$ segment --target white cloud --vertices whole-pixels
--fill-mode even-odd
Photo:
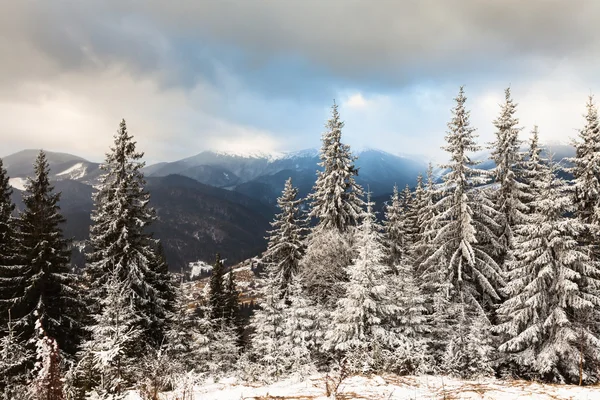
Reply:
[[[355,109],[360,109],[365,108],[369,106],[369,104],[366,99],[365,99],[361,93],[357,93],[352,95],[347,98],[343,104],[344,107]]]

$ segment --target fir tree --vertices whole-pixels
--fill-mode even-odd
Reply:
[[[298,273],[299,264],[304,252],[304,245],[302,241],[302,228],[299,222],[300,205],[303,201],[297,199],[298,189],[293,187],[291,177],[286,182],[281,197],[277,199],[278,206],[281,212],[275,216],[275,220],[271,224],[273,228],[270,232],[269,242],[265,253],[262,258],[267,264],[267,268],[270,269],[276,268],[273,272],[273,279],[276,279],[281,290],[280,295],[285,298],[287,294],[287,288],[291,283],[292,277]]]
[[[282,294],[282,290],[277,279],[277,272],[275,268],[267,268],[267,275],[263,280],[259,308],[252,317],[250,325],[253,330],[251,341],[252,351],[255,361],[260,367],[260,373],[266,377],[280,377],[289,372],[291,361],[291,355],[285,345],[285,310],[287,306]]]
[[[225,298],[225,306],[224,311],[225,323],[231,327],[238,340],[240,340],[243,332],[243,327],[240,319],[239,308],[239,293],[236,286],[235,279],[235,274],[232,267],[227,275]]]
[[[187,372],[193,370],[200,372],[204,371],[208,352],[209,334],[211,327],[206,315],[201,315],[196,311],[196,307],[193,303],[193,298],[185,289],[182,277],[176,296],[173,313],[170,319],[171,323],[166,336],[167,341],[166,350],[171,358],[181,365],[181,369]]]
[[[165,275],[156,270],[161,265],[157,261],[155,250],[156,242],[147,231],[150,223],[155,220],[154,210],[148,206],[149,195],[144,189],[145,182],[141,170],[145,164],[141,160],[143,153],[136,151],[136,143],[128,132],[123,119],[115,136],[115,141],[106,157],[105,163],[101,167],[104,172],[98,190],[93,197],[95,203],[92,218],[93,224],[90,231],[90,240],[91,250],[88,256],[90,263],[88,271],[91,287],[91,292],[97,306],[99,300],[105,297],[108,289],[107,282],[116,270],[119,274],[119,281],[127,287],[126,295],[131,302],[138,317],[143,336],[139,343],[138,351],[158,347],[157,338],[162,338],[164,331],[157,334],[156,329],[163,330],[165,325],[160,321],[165,317],[164,303],[159,288],[167,284]],[[96,308],[95,313],[102,312]]]
[[[386,204],[385,211],[385,219],[383,223],[387,248],[389,255],[389,259],[392,266],[398,265],[406,261],[408,247],[409,249],[408,228],[404,211],[403,202],[399,193],[396,185],[394,185],[393,192],[389,203]]]
[[[579,233],[578,240],[580,244],[586,248],[592,260],[596,262],[600,262],[600,247],[597,240],[600,229],[600,122],[597,107],[591,94],[586,105],[587,111],[585,118],[586,122],[583,128],[579,132],[579,140],[574,143],[576,151],[575,157],[570,159],[573,166],[570,171],[574,177],[570,188],[575,206],[574,212],[576,217],[583,225],[585,230]],[[597,332],[600,333],[600,327]]]
[[[287,300],[288,306],[283,309],[283,319],[285,327],[283,335],[283,346],[289,348],[292,357],[290,371],[292,375],[296,375],[301,377],[310,375],[315,372],[315,364],[311,355],[318,351],[322,343],[324,327],[327,321],[323,318],[323,314],[318,314],[318,309],[313,302],[304,292],[301,284],[299,280],[294,280],[290,286],[288,292]]]
[[[505,91],[505,102],[501,107],[500,116],[493,122],[496,129],[496,139],[491,145],[492,152],[491,157],[496,166],[494,170],[495,180],[499,185],[498,190],[493,191],[493,198],[495,205],[501,216],[498,241],[501,247],[497,249],[499,264],[503,265],[506,254],[512,247],[514,227],[522,220],[526,207],[524,203],[526,195],[524,192],[526,185],[520,181],[522,172],[522,155],[520,151],[521,141],[517,138],[521,128],[517,127],[519,121],[515,116],[517,104],[513,103],[509,87]]]
[[[89,388],[101,399],[121,399],[139,377],[138,370],[139,366],[137,353],[138,343],[143,337],[139,315],[130,296],[130,288],[127,282],[121,280],[121,272],[116,268],[106,281],[106,296],[100,300],[99,314],[93,315],[94,323],[90,328],[91,337],[84,345],[81,353],[80,374],[84,375],[83,380],[90,380],[83,384]]]
[[[500,301],[498,290],[503,284],[499,266],[478,244],[477,235],[490,230],[481,221],[485,216],[487,220],[492,220],[498,214],[490,207],[478,207],[483,216],[474,216],[473,209],[476,205],[473,199],[473,193],[468,190],[475,184],[482,181],[480,172],[473,167],[476,163],[469,158],[468,153],[480,150],[474,140],[476,136],[469,122],[469,112],[465,108],[466,99],[462,86],[456,99],[457,105],[452,111],[454,116],[448,126],[450,130],[446,137],[448,144],[444,149],[450,153],[450,163],[442,167],[449,170],[444,177],[444,196],[435,205],[437,213],[433,221],[440,227],[433,241],[434,251],[423,264],[425,268],[422,279],[427,280],[435,284],[450,283],[448,295],[455,301],[468,303],[483,312],[484,301]]]
[[[468,329],[476,329],[470,322],[477,318],[486,319],[486,314],[494,303],[500,301],[499,290],[504,284],[499,266],[489,254],[488,242],[493,242],[493,232],[487,224],[492,224],[497,215],[496,211],[490,206],[475,200],[478,191],[472,191],[472,186],[483,181],[479,171],[474,168],[475,163],[469,158],[468,153],[479,149],[475,142],[475,129],[470,126],[469,113],[465,108],[466,99],[462,86],[456,99],[457,105],[452,111],[453,115],[446,138],[448,144],[444,149],[450,153],[450,163],[441,167],[449,170],[444,177],[443,196],[435,205],[435,215],[431,226],[436,228],[436,235],[428,248],[431,252],[425,257],[420,267],[424,293],[429,296],[433,322],[431,339],[431,346],[438,361],[452,346],[452,352],[463,354],[467,357],[471,355],[473,359],[464,358],[462,362],[465,366],[479,363],[477,354],[469,354],[462,339],[469,335],[483,335],[485,330],[471,331],[463,331],[458,341],[454,341],[457,324],[462,324]],[[457,344],[462,346],[458,349],[455,348]]]
[[[492,376],[494,372],[492,365],[491,355],[493,351],[492,340],[490,333],[491,326],[485,317],[469,310],[470,307],[464,304],[452,304],[452,310],[447,314],[452,315],[456,318],[453,328],[450,332],[447,346],[442,359],[441,369],[444,373],[464,379],[470,379],[478,377]]]
[[[573,191],[577,217],[582,223],[587,224],[600,225],[600,121],[598,118],[598,111],[591,94],[586,105],[587,113],[585,116],[586,122],[583,128],[579,132],[579,141],[575,142],[576,153],[575,157],[570,160],[574,165],[570,172],[573,174],[573,182],[571,190]]]
[[[411,238],[409,250],[413,248],[420,237],[420,216],[426,206],[427,200],[426,189],[424,186],[422,173],[417,176],[417,181],[413,195],[413,200],[411,203],[408,213],[408,219],[410,228]]]
[[[156,290],[156,295],[150,298],[149,309],[149,314],[152,318],[148,334],[156,348],[163,344],[171,320],[170,319],[174,312],[176,297],[176,287],[173,276],[170,273],[163,247],[161,242],[159,242],[155,250],[152,269],[155,273],[150,276],[149,284]]]
[[[34,372],[35,376],[30,389],[30,392],[32,400],[61,400],[65,399],[64,387],[60,363],[60,354],[56,340],[47,336],[42,327],[40,319],[36,323],[36,327],[39,336],[36,342],[37,354],[37,360]]]
[[[397,373],[401,375],[412,374],[429,370],[431,366],[430,356],[425,338],[429,331],[429,323],[426,316],[425,299],[415,277],[412,264],[403,264],[396,267],[397,275],[390,279],[390,292],[396,307],[394,314],[387,320],[397,337],[397,343],[393,350],[390,350],[385,367],[385,371]]]
[[[15,325],[10,316],[10,312],[7,312],[8,318],[5,330],[0,339],[0,399],[5,400],[12,400],[19,399],[23,394],[27,392],[26,383],[29,379],[28,373],[24,370],[24,366],[29,359],[33,356],[33,351],[26,347],[15,330]]]
[[[226,290],[224,286],[224,280],[225,270],[219,254],[217,253],[211,274],[209,284],[210,290],[208,302],[210,309],[210,318],[217,326],[220,325],[222,319],[226,318],[226,305],[227,299]]]
[[[356,372],[380,369],[385,361],[382,356],[383,352],[393,348],[397,342],[397,338],[390,326],[385,324],[397,310],[386,276],[389,272],[389,267],[385,265],[385,251],[382,241],[381,227],[378,225],[372,209],[374,203],[367,201],[367,209],[357,234],[356,245],[358,256],[348,268],[349,281],[344,284],[345,294],[338,302],[338,306],[332,316],[332,324],[327,332],[324,348],[333,350],[340,353],[346,357],[350,369]]]
[[[419,209],[417,221],[418,231],[415,236],[415,240],[411,249],[411,254],[414,265],[414,269],[416,273],[422,273],[422,264],[433,251],[432,244],[437,232],[435,200],[436,200],[436,189],[433,174],[433,165],[429,163],[427,174],[427,185],[422,195],[421,208]]]
[[[571,199],[567,196],[564,182],[555,176],[556,167],[553,163],[549,168],[540,163],[537,170],[544,172],[538,185],[541,194],[530,204],[535,211],[517,230],[518,236],[509,275],[510,280],[505,290],[508,298],[498,311],[502,322],[496,330],[505,335],[505,341],[499,348],[516,367],[516,373],[527,377],[560,382],[597,382],[600,363],[600,341],[595,331],[600,301],[597,290],[600,274],[597,264],[591,261],[584,247],[578,245],[576,237],[587,228],[580,220],[566,218],[564,213],[573,210]]]
[[[299,277],[307,296],[311,297],[316,303],[316,307],[320,308],[322,313],[328,313],[334,309],[338,300],[344,293],[343,283],[347,281],[346,267],[352,263],[354,252],[352,245],[353,238],[351,234],[343,234],[334,229],[329,229],[312,233],[309,237],[305,255],[302,260]]]
[[[6,169],[4,169],[2,159],[0,159],[0,326],[5,326],[7,322],[8,311],[10,304],[8,300],[12,299],[15,288],[18,284],[18,277],[17,273],[19,269],[17,265],[19,261],[17,256],[18,252],[17,242],[16,221],[13,215],[15,207],[11,199],[12,191]]]
[[[362,189],[355,181],[358,171],[354,164],[355,158],[350,151],[350,147],[341,142],[342,129],[344,124],[340,119],[337,105],[334,101],[332,108],[332,116],[325,125],[326,131],[322,137],[322,146],[320,156],[322,170],[317,172],[317,180],[312,193],[309,197],[311,204],[310,216],[318,220],[317,230],[330,229],[335,229],[341,232],[346,232],[351,227],[356,225],[360,217],[363,204],[361,197],[363,193]]]
[[[218,377],[233,371],[238,360],[240,351],[239,340],[239,335],[236,327],[228,323],[225,319],[221,319],[218,326],[211,325],[208,357],[207,364],[207,370],[211,376]]]
[[[527,207],[526,214],[529,215],[534,213],[534,208],[530,206],[533,201],[539,198],[541,194],[540,185],[543,180],[545,168],[541,159],[541,155],[542,149],[539,144],[539,136],[538,127],[534,126],[530,137],[528,154],[526,159],[523,164],[524,168],[524,182],[526,186],[527,195],[524,200],[524,202]]]
[[[411,248],[414,242],[415,238],[417,224],[417,220],[418,216],[414,209],[415,205],[415,194],[411,191],[410,187],[407,183],[402,193],[403,211],[406,228],[407,236],[407,251]]]
[[[76,276],[72,274],[69,267],[70,253],[68,241],[63,238],[60,226],[65,221],[60,212],[59,205],[60,193],[53,193],[53,188],[49,180],[49,167],[44,153],[40,151],[34,166],[34,177],[28,179],[24,200],[25,208],[19,218],[19,249],[20,263],[14,273],[20,277],[13,293],[11,312],[15,322],[15,328],[22,340],[30,346],[34,343],[37,333],[35,325],[37,320],[48,336],[56,340],[61,351],[71,357],[76,354],[82,335],[81,323],[85,306],[81,299],[83,295],[77,282]],[[27,363],[31,368],[35,360],[30,358]]]

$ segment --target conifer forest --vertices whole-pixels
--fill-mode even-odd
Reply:
[[[72,268],[72,242],[63,232],[64,219],[59,204],[62,195],[54,187],[46,154],[40,150],[25,186],[22,208],[16,209],[7,170],[0,164],[0,400],[114,400],[138,397],[145,400],[205,398],[193,393],[204,384],[234,378],[241,382],[257,385],[323,375],[325,395],[335,398],[343,380],[355,376],[443,376],[466,380],[488,378],[595,387],[600,381],[600,122],[594,97],[589,95],[577,133],[574,157],[558,159],[543,147],[544,132],[536,126],[525,128],[519,123],[519,106],[507,88],[494,120],[494,142],[478,142],[477,126],[473,126],[465,88],[460,87],[447,118],[446,134],[435,145],[443,145],[446,162],[421,172],[414,187],[390,187],[391,197],[377,206],[368,188],[357,183],[357,158],[344,140],[344,121],[334,101],[322,137],[313,190],[303,197],[290,177],[276,202],[278,211],[271,223],[266,248],[255,257],[258,294],[251,310],[243,312],[234,265],[226,265],[227,254],[214,254],[205,287],[199,291],[187,272],[171,273],[162,243],[152,233],[157,220],[145,183],[143,151],[123,119],[101,166],[102,173],[92,195],[93,209],[83,268]],[[494,168],[481,169],[473,155],[487,148]]]

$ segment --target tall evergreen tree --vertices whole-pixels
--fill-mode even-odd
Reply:
[[[416,233],[417,220],[418,216],[416,210],[414,209],[415,205],[415,193],[412,192],[409,185],[406,184],[401,196],[402,197],[404,218],[406,226],[407,238],[407,250],[411,248],[414,242]]]
[[[501,246],[498,250],[498,259],[501,267],[504,263],[504,258],[512,245],[515,226],[520,223],[526,210],[524,203],[526,195],[524,191],[526,186],[522,181],[522,155],[519,150],[522,142],[517,138],[521,128],[517,127],[519,120],[515,116],[517,104],[513,103],[509,87],[505,91],[505,101],[502,105],[500,115],[494,122],[496,129],[496,139],[491,145],[492,152],[491,157],[495,164],[494,174],[496,183],[499,184],[499,188],[493,192],[493,198],[495,205],[501,216],[498,240]]]
[[[151,323],[149,327],[148,336],[153,340],[154,346],[158,348],[164,341],[170,324],[172,323],[171,318],[175,310],[176,295],[176,286],[174,278],[169,271],[169,268],[162,244],[163,243],[159,242],[154,252],[154,257],[152,263],[153,274],[149,276],[149,283],[156,291],[156,296],[151,297],[148,309],[152,319]]]
[[[541,182],[543,182],[545,167],[541,158],[542,147],[539,144],[539,136],[538,127],[534,126],[530,136],[529,147],[527,155],[527,159],[523,162],[523,180],[526,186],[526,196],[524,198],[524,203],[527,207],[526,216],[535,213],[534,207],[530,206],[532,202],[539,198],[541,194],[540,187]]]
[[[61,369],[61,358],[57,343],[55,339],[47,336],[41,325],[41,320],[36,321],[36,327],[39,336],[36,341],[37,362],[35,367],[33,383],[30,387],[30,395],[33,400],[64,400],[65,398],[63,375]]]
[[[83,384],[101,399],[122,399],[139,377],[139,366],[138,342],[143,339],[143,332],[141,328],[140,317],[135,304],[131,299],[130,288],[127,282],[122,280],[119,269],[115,269],[106,278],[106,296],[100,300],[99,313],[93,316],[94,322],[90,328],[91,338],[85,342],[81,355],[80,369],[82,374],[86,376],[82,379],[90,381]]]
[[[8,322],[8,310],[11,302],[7,301],[12,298],[16,285],[18,285],[18,277],[17,273],[19,269],[17,265],[19,261],[17,256],[18,252],[18,241],[16,227],[16,220],[13,216],[15,206],[11,200],[12,190],[7,172],[3,165],[2,159],[0,159],[0,326],[5,326]],[[0,337],[3,336],[0,332]]]
[[[381,355],[397,346],[397,338],[389,322],[397,309],[388,282],[389,267],[385,263],[385,250],[381,231],[372,208],[373,204],[369,198],[367,202],[367,209],[357,234],[356,245],[358,256],[348,268],[349,281],[344,284],[345,294],[338,302],[338,306],[332,316],[332,323],[326,335],[324,346],[325,350],[333,350],[344,355],[348,361],[348,367],[355,372],[380,369],[386,360]]]
[[[570,172],[574,175],[571,190],[573,194],[573,200],[576,206],[574,211],[576,216],[581,223],[585,224],[586,230],[580,233],[579,238],[580,243],[589,249],[594,260],[598,262],[600,255],[600,248],[597,244],[597,236],[600,231],[600,122],[597,107],[591,94],[586,105],[587,111],[585,116],[586,122],[583,128],[579,132],[579,140],[574,143],[576,150],[575,157],[570,160],[573,164]]]
[[[413,260],[415,273],[419,274],[423,272],[422,265],[428,256],[433,253],[432,243],[437,233],[435,202],[436,204],[436,190],[433,172],[433,165],[429,163],[427,174],[427,184],[422,195],[422,204],[419,210],[417,219],[418,231],[415,236],[415,240],[411,249],[411,255]]]
[[[431,340],[431,346],[438,360],[443,356],[446,360],[460,358],[463,367],[470,370],[486,363],[486,358],[470,352],[465,337],[478,336],[480,343],[484,341],[485,330],[475,328],[479,325],[470,323],[477,320],[487,321],[486,314],[492,304],[500,300],[499,290],[504,284],[499,266],[488,252],[488,246],[479,244],[485,234],[492,235],[491,229],[485,224],[497,218],[497,212],[491,207],[477,202],[472,187],[483,181],[480,171],[474,168],[475,164],[467,153],[479,150],[475,142],[474,128],[470,126],[469,113],[465,107],[466,98],[461,86],[456,102],[446,139],[448,144],[445,149],[450,155],[450,163],[441,167],[448,171],[444,178],[443,197],[435,203],[435,215],[431,226],[437,227],[436,235],[429,248],[430,252],[420,266],[424,293],[430,297],[433,326]],[[459,336],[457,327],[464,327]]]
[[[202,372],[206,367],[205,363],[208,357],[208,345],[212,328],[207,315],[202,315],[197,312],[197,308],[193,302],[193,295],[184,289],[183,274],[176,294],[174,309],[166,338],[167,340],[166,350],[170,358],[177,362],[185,372],[193,370],[196,372]]]
[[[23,394],[27,392],[26,386],[28,383],[30,376],[28,372],[23,369],[27,362],[34,356],[34,350],[26,346],[16,332],[14,323],[10,317],[10,313],[8,311],[9,316],[5,330],[3,330],[0,340],[0,399],[5,400],[12,400],[22,398]]]
[[[420,215],[426,207],[427,198],[426,195],[426,189],[424,186],[423,178],[422,174],[418,174],[417,181],[413,195],[413,200],[411,203],[409,213],[409,221],[411,236],[410,250],[420,238]]]
[[[216,325],[220,325],[222,319],[226,318],[227,296],[224,279],[225,273],[225,269],[219,253],[217,253],[211,274],[209,284],[210,292],[208,301],[210,312],[210,318]]]
[[[281,289],[280,296],[286,297],[288,287],[291,283],[294,276],[298,273],[300,260],[301,260],[304,252],[304,247],[302,229],[299,219],[300,207],[302,200],[297,199],[298,193],[298,189],[293,187],[291,178],[289,178],[285,184],[282,194],[277,201],[280,213],[275,216],[275,220],[271,224],[273,228],[270,232],[269,242],[265,253],[262,258],[267,265],[267,269],[273,274],[273,279],[278,280],[278,285]]]
[[[506,288],[508,298],[498,311],[502,323],[496,329],[505,336],[505,341],[499,348],[516,366],[516,373],[528,377],[560,382],[597,382],[600,377],[598,373],[600,365],[600,341],[596,332],[600,300],[597,289],[600,282],[600,271],[595,263],[591,261],[584,247],[580,247],[577,242],[578,233],[585,231],[585,225],[579,220],[565,217],[565,213],[573,209],[571,199],[567,196],[564,182],[555,176],[556,166],[552,163],[550,167],[539,164],[538,169],[544,172],[538,185],[540,194],[531,204],[535,212],[519,228],[513,260],[510,266],[510,281]]]
[[[355,181],[358,171],[354,164],[355,158],[351,153],[349,146],[341,142],[342,129],[344,125],[339,116],[338,107],[334,102],[332,109],[332,115],[325,125],[326,130],[323,134],[320,156],[321,161],[319,165],[323,169],[317,172],[317,180],[313,190],[309,197],[311,204],[310,216],[318,220],[317,230],[330,229],[335,229],[341,232],[346,232],[350,227],[355,226],[358,222],[364,202],[362,200],[363,190]]]
[[[106,155],[105,163],[101,167],[104,172],[98,190],[93,197],[95,203],[92,218],[93,224],[90,231],[90,240],[91,250],[88,255],[90,263],[88,270],[93,297],[97,308],[100,299],[106,297],[108,280],[116,271],[121,282],[125,284],[128,298],[134,305],[143,335],[139,343],[140,347],[139,351],[159,345],[155,338],[164,336],[164,331],[157,335],[156,328],[163,329],[164,324],[160,321],[166,314],[159,289],[165,282],[166,277],[155,269],[160,267],[155,252],[156,242],[148,231],[148,227],[155,218],[154,210],[148,206],[149,194],[144,190],[145,181],[141,170],[145,164],[142,160],[143,153],[136,151],[136,143],[128,132],[123,119],[115,136],[114,145]],[[96,315],[102,311],[95,308]]]
[[[260,366],[260,374],[266,377],[280,377],[290,372],[293,356],[290,351],[290,347],[285,345],[288,343],[286,334],[285,313],[287,307],[286,300],[282,293],[283,290],[280,285],[276,268],[267,268],[267,275],[262,281],[261,299],[259,306],[252,317],[250,325],[253,329],[251,340],[251,350],[256,363]]]
[[[403,200],[400,195],[397,185],[394,185],[393,192],[389,202],[385,205],[385,219],[383,223],[384,228],[386,245],[390,262],[392,266],[400,265],[406,261],[409,246],[408,233],[408,228],[404,213]]]
[[[456,301],[468,303],[483,312],[482,300],[486,299],[496,301],[500,299],[498,292],[503,283],[498,264],[478,244],[476,235],[483,231],[489,231],[473,215],[474,202],[470,188],[482,181],[480,171],[474,168],[475,162],[469,158],[468,153],[480,150],[475,141],[475,129],[470,126],[469,118],[470,112],[465,109],[466,98],[461,86],[456,102],[456,107],[452,110],[453,118],[448,125],[449,129],[446,139],[448,143],[445,149],[450,155],[450,163],[441,167],[449,169],[444,178],[444,196],[436,204],[437,214],[434,219],[440,228],[433,241],[434,251],[424,263],[425,269],[422,279],[440,283],[439,278],[450,285],[448,295]],[[488,206],[479,210],[491,219],[498,215]]]
[[[15,328],[22,340],[30,346],[34,343],[37,333],[36,320],[48,336],[56,340],[60,350],[70,357],[74,356],[78,348],[82,335],[81,323],[85,306],[82,301],[83,295],[75,275],[71,273],[69,266],[70,256],[69,243],[63,237],[60,225],[65,222],[58,205],[61,193],[53,193],[54,189],[49,180],[49,166],[44,152],[40,152],[34,164],[34,176],[28,179],[24,198],[25,208],[19,218],[19,250],[20,262],[16,272],[19,277],[12,299],[11,314],[15,322]],[[29,359],[27,364],[32,367],[35,359]]]
[[[224,315],[226,324],[230,326],[236,336],[237,339],[240,340],[243,332],[242,322],[240,318],[239,293],[235,281],[235,274],[232,267],[227,275],[227,280],[225,288],[225,302]]]

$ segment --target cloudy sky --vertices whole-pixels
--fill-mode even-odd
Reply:
[[[0,16],[0,115],[1,157],[28,147],[75,153],[96,161],[101,161],[121,118],[125,119],[149,161],[174,160],[208,149],[231,151],[283,151],[317,147],[333,98],[338,102],[346,127],[343,138],[355,148],[374,147],[397,153],[422,154],[438,160],[453,99],[460,84],[465,84],[473,121],[483,143],[490,140],[505,86],[511,86],[525,135],[535,122],[545,140],[567,142],[582,124],[585,101],[589,93],[600,93],[600,2],[593,0],[500,0],[175,0],[165,1],[143,0],[26,0],[4,2]]]

